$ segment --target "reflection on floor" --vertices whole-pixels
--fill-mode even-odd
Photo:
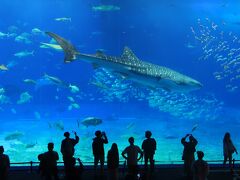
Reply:
[[[167,165],[163,165],[165,166],[158,166],[155,171],[152,175],[148,175],[148,179],[151,180],[183,180],[185,179],[182,172],[182,168],[181,165],[175,166]],[[24,170],[11,170],[9,180],[30,180],[34,179],[35,180],[39,180],[41,179],[38,174],[36,168],[31,172],[29,167],[29,169],[24,168],[26,169]],[[218,180],[230,180],[237,176],[235,175],[237,174],[231,175],[230,171],[222,168],[218,165],[211,165],[210,168],[210,173],[208,177],[211,180],[211,179]],[[104,175],[105,176],[94,176],[93,169],[92,167],[85,167],[85,170],[82,175],[82,180],[92,180],[96,179],[107,180],[107,170]],[[119,179],[122,180],[126,174],[126,170],[125,172],[122,167],[119,170]],[[62,170],[61,169],[59,173],[60,179],[64,179],[64,175]],[[236,168],[236,173],[238,172]]]

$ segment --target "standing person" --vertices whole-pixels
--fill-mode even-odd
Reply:
[[[224,163],[224,167],[225,166],[228,159],[229,159],[229,165],[231,169],[232,167],[232,155],[235,151],[237,155],[238,153],[231,139],[230,134],[229,132],[226,132],[224,136],[223,143],[224,160],[223,165]]]
[[[102,132],[98,130],[98,131],[95,132],[95,136],[96,136],[93,140],[92,147],[94,158],[94,166],[95,174],[96,174],[97,167],[99,160],[100,162],[101,174],[103,174],[104,170],[104,144],[107,144],[108,143],[108,139],[105,132]]]
[[[184,159],[184,172],[187,177],[187,179],[191,179],[192,178],[192,174],[191,169],[193,163],[195,159],[194,154],[196,150],[196,146],[198,143],[198,141],[191,135],[193,134],[187,134],[186,136],[181,139],[181,143],[183,144],[184,148],[182,158],[183,161]],[[187,143],[186,138],[189,137],[189,141]]]
[[[197,151],[198,160],[196,160],[193,164],[192,171],[193,169],[193,179],[196,180],[207,180],[207,178],[209,171],[209,167],[207,162],[203,160],[204,154],[202,151]]]
[[[62,142],[61,145],[61,152],[63,156],[64,166],[66,178],[69,179],[71,178],[71,175],[74,170],[75,160],[74,156],[75,148],[74,150],[75,145],[79,142],[79,137],[78,137],[76,132],[74,132],[75,138],[76,139],[70,138],[70,134],[69,132],[65,132],[64,134],[65,138]]]
[[[154,156],[156,149],[156,142],[154,138],[151,138],[152,134],[151,131],[146,131],[145,134],[146,139],[143,141],[142,146],[143,151],[144,155],[145,169],[146,171],[148,167],[148,161],[150,161],[150,168],[152,173],[154,170]]]
[[[40,161],[40,169],[42,176],[44,176],[46,180],[52,180],[52,177],[54,180],[58,180],[59,179],[58,176],[57,161],[59,160],[59,156],[57,152],[52,150],[54,149],[54,143],[48,143],[48,151],[44,153],[39,155],[38,158]]]
[[[111,148],[108,152],[107,157],[107,164],[109,176],[109,180],[118,180],[118,175],[119,159],[119,154],[118,147],[116,143],[113,143]]]
[[[136,178],[138,171],[138,166],[137,168],[138,161],[142,159],[143,155],[143,153],[140,148],[139,146],[134,145],[134,138],[132,137],[131,136],[128,140],[130,144],[128,147],[126,147],[122,153],[122,155],[127,161],[128,173],[134,177],[132,178]],[[139,157],[137,156],[140,155]]]
[[[4,147],[2,146],[0,146],[0,178],[1,180],[5,180],[7,179],[10,166],[10,161],[8,155],[3,154],[4,152]]]

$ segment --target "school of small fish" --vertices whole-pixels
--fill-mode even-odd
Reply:
[[[190,94],[179,93],[173,92],[168,92],[164,90],[160,89],[153,90],[145,88],[139,87],[129,81],[124,79],[119,76],[112,73],[105,69],[102,68],[95,70],[95,74],[89,83],[98,87],[99,91],[103,96],[102,97],[103,102],[111,102],[116,101],[123,102],[127,102],[131,100],[143,101],[148,102],[150,107],[158,109],[159,111],[168,113],[171,115],[180,119],[191,119],[191,120],[203,118],[206,120],[214,120],[220,116],[224,103],[220,101],[213,95],[206,95],[202,97],[197,96]]]
[[[224,80],[227,82],[225,86],[229,92],[233,92],[239,90],[240,78],[240,39],[235,33],[231,32],[226,32],[222,29],[226,29],[227,24],[224,22],[218,24],[212,21],[208,18],[203,19],[198,19],[197,22],[196,27],[194,26],[190,28],[192,34],[194,38],[193,46],[197,46],[201,48],[202,56],[198,59],[203,61],[208,60],[213,61],[220,66],[213,74],[216,80]]]
[[[148,102],[150,107],[156,108],[161,111],[164,112],[168,113],[175,117],[179,119],[185,119],[196,120],[196,119],[200,120],[201,118],[208,121],[209,120],[214,120],[218,118],[221,114],[223,107],[224,103],[218,100],[213,96],[215,95],[209,95],[202,97],[196,96],[189,94],[176,93],[168,92],[159,89],[158,91],[150,91],[148,98],[147,96]]]

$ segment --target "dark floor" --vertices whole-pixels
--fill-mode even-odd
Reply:
[[[152,175],[147,178],[147,179],[156,180],[184,180],[185,178],[183,177],[182,168],[180,167],[174,167],[168,166],[170,167],[158,167]],[[17,169],[12,169],[10,172],[9,176],[9,180],[39,180],[41,179],[36,169],[35,168],[32,172],[28,169],[24,168],[23,169],[19,168]],[[210,169],[210,173],[208,179],[209,180],[235,180],[239,179],[235,175],[231,175],[230,171],[222,168],[220,167],[211,167]],[[100,178],[98,175],[97,179],[94,175],[92,168],[91,167],[89,168],[85,168],[85,169],[82,175],[82,180],[86,180],[103,179],[107,179],[107,172],[105,172],[104,178]],[[124,178],[125,172],[124,174],[123,169],[119,169],[119,180],[125,179]],[[63,180],[64,174],[62,170],[61,169],[59,175],[61,180]],[[240,173],[240,169],[235,169],[235,174]]]

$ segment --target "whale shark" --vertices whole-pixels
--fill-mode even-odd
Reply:
[[[171,69],[166,67],[147,62],[139,59],[133,52],[130,48],[124,47],[123,53],[120,57],[115,56],[111,56],[107,55],[100,51],[97,51],[96,54],[84,54],[79,52],[69,41],[54,33],[50,32],[46,32],[47,35],[56,40],[63,50],[65,54],[64,63],[70,63],[77,60],[80,60],[92,63],[93,67],[96,68],[102,67],[110,70],[111,72],[119,74],[122,77],[130,80],[142,86],[147,87],[154,89],[161,88],[167,91],[186,92],[199,89],[203,86],[200,82],[192,78]]]

